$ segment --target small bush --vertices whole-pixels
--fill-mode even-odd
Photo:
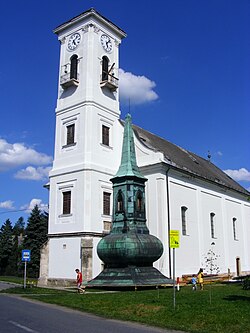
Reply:
[[[250,290],[250,277],[249,276],[247,277],[243,280],[243,289],[246,290]]]

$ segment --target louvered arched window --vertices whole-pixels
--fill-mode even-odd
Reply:
[[[77,80],[78,64],[78,57],[75,53],[70,59],[70,79],[75,79]]]
[[[104,56],[103,55],[102,62],[102,81],[107,81],[108,79],[108,73],[109,61],[108,57]]]

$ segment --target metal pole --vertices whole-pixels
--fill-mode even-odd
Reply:
[[[26,288],[26,269],[27,261],[25,261],[24,275],[24,288]]]
[[[176,293],[175,278],[175,248],[173,248],[173,281],[174,279],[173,288],[174,288],[173,293],[173,302],[174,308],[175,310],[176,302]]]
[[[169,186],[168,173],[170,168],[170,166],[166,172],[166,177],[167,195],[167,211],[168,235],[169,247],[168,247],[169,271],[169,275],[171,279],[172,277],[172,268],[171,255],[170,238],[170,234],[169,236],[170,230],[170,207],[169,190]]]

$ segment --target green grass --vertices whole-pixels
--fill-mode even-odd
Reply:
[[[23,277],[6,276],[0,276],[0,281],[6,282],[10,282],[18,284],[23,284]]]
[[[83,311],[92,313],[106,317],[129,321],[133,321],[164,328],[182,330],[188,332],[210,333],[214,332],[241,333],[250,333],[250,291],[242,289],[241,284],[234,284],[232,285],[213,285],[211,290],[212,292],[212,301],[210,305],[210,287],[206,286],[204,291],[199,291],[193,292],[189,286],[181,288],[181,291],[176,293],[176,309],[173,308],[173,292],[172,288],[161,289],[157,290],[148,290],[128,291],[113,293],[88,293],[83,295],[79,295],[75,293],[56,290],[37,288],[28,288],[25,296],[45,302],[64,306]],[[13,288],[8,290],[8,292],[15,293],[20,293],[20,289],[25,292],[23,288]]]
[[[33,287],[29,287],[23,288],[23,286],[21,287],[10,287],[9,289],[0,291],[0,293],[16,294],[26,296],[32,296],[32,297],[37,295],[40,297],[44,295],[64,295],[69,293],[67,292],[55,289],[43,288]]]

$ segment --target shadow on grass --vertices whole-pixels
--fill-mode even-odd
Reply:
[[[229,301],[245,301],[250,302],[250,297],[248,296],[244,296],[240,295],[242,296],[236,295],[230,295],[225,297],[222,299]]]

